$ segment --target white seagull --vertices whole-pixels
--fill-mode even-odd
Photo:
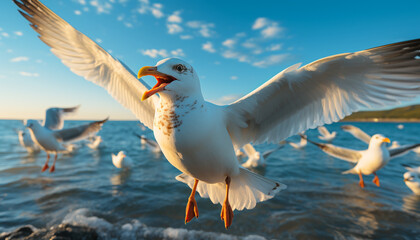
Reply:
[[[140,140],[142,145],[148,146],[146,147],[151,151],[155,153],[160,153],[161,151],[160,147],[158,143],[152,139],[150,139],[143,135],[139,135],[135,133],[135,134]]]
[[[345,53],[321,59],[302,67],[298,64],[290,67],[279,73],[260,87],[237,101],[225,106],[218,106],[204,100],[197,72],[191,65],[179,59],[172,58],[159,61],[155,67],[142,67],[138,73],[139,78],[148,75],[156,76],[157,83],[152,89],[142,80],[137,80],[135,75],[124,64],[113,57],[96,43],[74,28],[37,0],[13,0],[22,9],[21,14],[30,22],[33,29],[40,34],[39,38],[49,46],[54,54],[75,73],[102,87],[124,106],[131,110],[140,121],[154,132],[154,136],[168,161],[183,173],[177,178],[187,183],[192,189],[186,210],[186,223],[199,215],[194,195],[197,190],[202,197],[209,197],[211,201],[222,205],[221,217],[227,228],[232,224],[233,210],[252,209],[257,203],[271,198],[286,186],[254,173],[240,166],[235,155],[235,150],[250,142],[257,144],[268,141],[275,143],[304,130],[335,122],[360,109],[395,105],[415,97],[420,93],[420,60],[416,58],[420,49],[420,39],[387,45],[353,53]]]
[[[248,159],[241,165],[246,168],[250,168],[265,167],[265,159],[274,152],[283,147],[284,146],[280,146],[276,148],[267,151],[262,154],[260,152],[256,151],[254,147],[250,144],[249,143],[245,145],[244,144],[243,149]]]
[[[336,137],[337,132],[333,131],[331,134],[326,127],[322,126],[320,126],[319,128],[318,126],[318,131],[321,135],[322,136],[318,136],[318,138],[325,141],[330,142]]]
[[[342,173],[345,174],[358,174],[360,179],[359,185],[364,189],[365,186],[362,175],[368,175],[372,174],[375,176],[373,181],[379,188],[380,184],[379,179],[376,172],[387,164],[389,160],[406,152],[416,147],[420,146],[420,144],[416,144],[393,149],[389,149],[386,147],[386,143],[390,143],[389,139],[380,134],[374,134],[370,140],[368,149],[359,151],[328,144],[319,143],[308,140],[310,142],[319,147],[323,151],[328,154],[339,159],[357,164],[351,169]]]
[[[18,134],[18,137],[20,145],[26,149],[28,153],[36,153],[40,152],[40,149],[38,145],[32,141],[32,139],[30,134],[26,129],[24,130],[16,130]]]
[[[301,136],[300,142],[298,143],[296,143],[288,141],[286,142],[294,148],[296,149],[300,149],[304,148],[307,144],[307,141],[306,136],[304,137]]]
[[[102,140],[101,136],[95,136],[91,138],[90,138],[88,143],[86,144],[89,148],[94,150],[97,149],[102,141]]]
[[[109,119],[105,119],[105,120],[93,122],[86,124],[80,125],[75,127],[58,130],[52,130],[42,126],[37,120],[28,120],[26,126],[29,130],[33,141],[41,147],[47,154],[47,159],[42,169],[42,173],[49,168],[48,162],[50,157],[50,152],[55,154],[54,162],[50,170],[52,173],[55,169],[55,165],[57,158],[57,154],[61,152],[67,152],[72,150],[65,147],[68,143],[84,139],[98,132],[101,128],[101,126]]]
[[[409,171],[405,173],[404,174],[404,181],[408,188],[410,188],[416,195],[420,195],[420,166],[415,168],[411,167],[407,165],[402,165]]]
[[[116,155],[112,153],[111,155],[112,157],[112,162],[115,167],[117,168],[128,169],[132,168],[133,164],[133,162],[131,158],[126,155],[124,151],[121,151]]]

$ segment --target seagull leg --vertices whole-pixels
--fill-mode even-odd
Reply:
[[[359,177],[360,179],[359,184],[363,189],[365,187],[364,180],[363,182],[363,177],[360,171],[359,173]]]
[[[194,185],[190,196],[187,204],[186,209],[185,223],[187,223],[193,219],[195,217],[199,218],[197,217],[199,216],[197,204],[195,198],[195,194],[196,190],[199,180],[197,179],[195,179]]]
[[[376,172],[373,173],[375,177],[374,176],[373,183],[375,183],[379,188],[380,186],[380,184],[378,176],[377,177]]]
[[[228,199],[229,190],[231,179],[228,175],[225,180],[226,184],[226,196],[224,202],[222,206],[221,215],[221,219],[224,220],[225,224],[225,228],[228,229],[232,223],[233,217],[233,212]]]
[[[47,153],[47,159],[41,171],[43,172],[49,168],[48,161],[49,163],[50,156],[48,152]]]
[[[59,154],[55,153],[55,156],[52,167],[51,166],[50,173],[51,173],[55,171],[55,164],[57,159],[57,155]]]

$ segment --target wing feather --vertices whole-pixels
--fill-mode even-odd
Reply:
[[[159,98],[155,95],[144,101],[140,101],[141,95],[150,88],[143,80],[138,80],[134,74],[121,62],[113,57],[96,43],[73,27],[37,0],[21,0],[21,2],[14,0],[15,4],[24,11],[18,11],[30,22],[33,29],[40,34],[39,38],[50,47],[52,52],[74,73],[106,89],[110,95],[125,107],[129,109],[142,123],[153,130],[153,123],[155,108]]]
[[[108,120],[108,118],[101,121],[97,121],[70,128],[67,128],[62,130],[58,130],[54,132],[54,136],[60,141],[65,142],[69,142],[78,141],[89,137],[96,134],[101,128],[104,123]]]
[[[249,142],[260,143],[265,141],[276,142],[302,131],[338,121],[356,111],[366,108],[374,108],[395,105],[403,101],[412,99],[420,93],[420,38],[410,41],[395,43],[358,52],[339,54],[321,59],[300,68],[293,66],[281,72],[249,94],[229,105],[225,106],[225,111],[228,121],[228,130],[236,147],[240,147]]]

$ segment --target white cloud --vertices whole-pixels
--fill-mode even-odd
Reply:
[[[190,35],[181,35],[180,38],[184,40],[190,39],[194,38]]]
[[[237,80],[239,78],[236,76],[231,76],[230,79],[233,80]]]
[[[16,57],[11,59],[10,62],[17,62],[28,61],[29,59],[30,58],[23,56],[19,56],[21,57]]]
[[[278,64],[285,60],[289,55],[287,54],[279,54],[275,55],[272,55],[267,57],[263,60],[255,62],[251,65],[258,67],[260,67],[262,68],[277,64]]]
[[[236,43],[237,42],[233,39],[227,39],[221,44],[223,45],[230,48],[233,48]]]
[[[153,15],[157,18],[162,18],[164,16],[163,12],[159,9],[155,8],[154,7],[151,11]]]
[[[261,18],[257,18],[252,27],[253,30],[260,30],[260,32],[263,38],[270,38],[277,37],[285,30],[281,27],[280,27],[278,22],[270,20],[266,18],[260,17]]]
[[[5,37],[9,37],[9,34],[5,32],[2,32],[1,35]]]
[[[249,39],[243,43],[242,46],[249,49],[257,48],[258,47],[256,43],[255,44],[254,39]]]
[[[269,22],[270,21],[266,18],[262,17],[258,18],[257,18],[254,23],[252,27],[253,31],[254,30],[260,29],[266,26]]]
[[[146,56],[148,56],[152,58],[158,58],[156,57],[166,58],[170,56],[178,57],[182,57],[185,56],[185,55],[182,49],[176,49],[169,52],[165,49],[148,49],[144,50],[141,50],[141,53]]]
[[[96,41],[98,43],[102,43],[102,40],[100,38],[96,38],[95,42]]]
[[[207,42],[202,45],[202,49],[206,51],[211,53],[215,53],[216,51],[214,48],[212,43],[211,42]]]
[[[173,23],[171,24],[167,24],[168,32],[170,34],[175,34],[179,33],[183,31],[183,29],[180,25]]]
[[[19,31],[15,31],[14,34],[18,36],[23,36],[23,32]]]
[[[194,29],[198,29],[198,31],[200,34],[202,36],[207,38],[214,34],[214,31],[211,29],[213,29],[215,25],[212,23],[207,23],[199,21],[189,21],[188,23],[187,21],[187,26]]]
[[[79,10],[75,10],[74,13],[77,15],[81,15],[83,13]]]
[[[22,76],[29,77],[39,77],[39,74],[37,73],[24,72],[20,72],[18,73]]]
[[[88,12],[89,10],[89,8],[88,7],[84,7],[83,10],[83,11]]]
[[[176,23],[180,23],[182,22],[182,18],[178,15],[180,15],[180,11],[175,11],[172,15],[168,16],[167,21],[169,22]]]
[[[79,4],[84,5],[86,5],[86,1],[84,0],[78,0]]]
[[[215,104],[220,105],[224,105],[229,104],[237,100],[241,97],[240,95],[232,94],[233,95],[229,95],[223,96],[215,100],[210,100]]]
[[[124,22],[124,24],[127,28],[131,28],[134,26],[132,24],[128,22]]]
[[[281,50],[282,46],[282,44],[274,44],[270,45],[268,48],[267,46],[267,51],[276,51]]]
[[[112,8],[112,5],[104,0],[92,0],[88,3],[90,3],[90,5],[94,7],[99,14],[104,13],[109,14]]]
[[[222,55],[223,57],[229,59],[235,59],[241,62],[248,62],[250,61],[248,56],[239,52],[234,51],[230,50],[227,50],[222,53]]]
[[[151,13],[155,18],[160,18],[164,17],[164,13],[160,10],[163,8],[163,5],[159,3],[156,3],[152,5],[151,6],[148,0],[140,0],[140,4],[141,4],[140,8],[137,9],[137,12],[141,14]]]
[[[12,53],[14,51],[11,49],[7,49],[6,52],[8,53]]]
[[[124,19],[124,15],[121,15],[117,17],[117,21],[122,21]]]

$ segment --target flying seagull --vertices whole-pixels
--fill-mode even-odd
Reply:
[[[396,105],[401,101],[411,99],[420,93],[420,60],[416,58],[420,45],[420,39],[387,45],[353,53],[345,53],[321,59],[302,67],[298,64],[284,70],[246,96],[226,106],[218,106],[204,100],[197,72],[191,65],[179,59],[172,58],[159,61],[156,66],[140,68],[138,78],[148,75],[156,76],[157,83],[152,89],[142,80],[137,80],[135,75],[123,64],[86,36],[74,28],[37,0],[13,0],[22,9],[21,14],[30,22],[33,29],[40,34],[39,38],[50,47],[52,52],[75,73],[102,87],[124,106],[131,110],[142,123],[154,132],[154,136],[168,161],[183,173],[182,178],[192,189],[186,210],[186,223],[199,215],[195,197],[196,190],[203,197],[208,197],[214,203],[222,204],[221,216],[227,229],[232,223],[234,210],[251,209],[259,202],[268,200],[287,186],[253,173],[239,165],[235,155],[235,150],[250,142],[256,144],[268,141],[275,143],[304,130],[335,122],[360,109]]]
[[[330,142],[336,137],[337,132],[333,131],[331,134],[326,127],[322,126],[321,126],[317,128],[319,129],[318,130],[321,135],[322,136],[318,136],[318,138],[325,141]]]
[[[261,154],[260,152],[256,151],[254,147],[250,144],[249,143],[245,145],[244,144],[243,149],[245,153],[248,158],[242,165],[243,167],[248,168],[265,167],[265,159],[274,152],[283,147],[283,145],[281,145],[273,149],[265,151],[265,152]]]
[[[88,139],[89,142],[86,145],[91,149],[93,150],[97,149],[102,141],[102,140],[101,136],[95,136]]]
[[[139,135],[135,133],[134,133],[140,140],[142,145],[148,146],[146,147],[151,151],[155,153],[160,153],[161,151],[161,150],[158,143],[152,139],[150,139],[143,135]]]
[[[298,143],[287,141],[285,141],[294,148],[297,149],[301,149],[305,147],[307,145],[307,141],[306,136],[304,137],[301,136],[300,142]]]
[[[41,149],[47,153],[47,159],[42,169],[42,173],[49,168],[48,161],[49,163],[50,153],[54,153],[55,155],[53,164],[50,169],[50,173],[54,171],[58,153],[72,151],[66,147],[64,144],[84,139],[98,132],[101,128],[101,127],[108,119],[103,120],[81,125],[75,127],[58,130],[52,130],[47,128],[43,126],[36,120],[29,119],[26,126],[28,128],[31,135],[33,141],[40,146]]]
[[[386,148],[386,143],[390,143],[389,139],[380,134],[374,134],[370,140],[368,149],[360,151],[340,147],[330,144],[317,143],[308,139],[308,141],[312,143],[328,154],[339,159],[357,164],[351,169],[342,173],[345,174],[358,174],[360,179],[359,185],[363,188],[365,187],[362,175],[368,175],[372,174],[375,176],[373,181],[379,188],[380,184],[379,179],[376,172],[387,164],[389,160],[419,146],[420,144],[417,144],[390,149]]]
[[[405,173],[404,174],[404,181],[408,188],[410,188],[416,195],[420,195],[420,166],[414,168],[407,165],[402,165],[409,171]]]

